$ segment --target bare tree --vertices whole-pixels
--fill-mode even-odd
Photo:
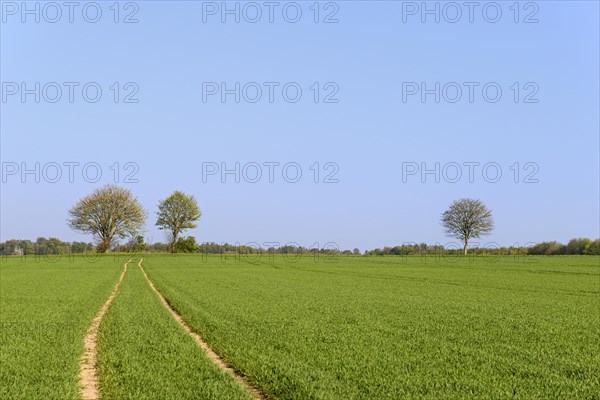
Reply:
[[[129,190],[113,185],[108,185],[102,188],[95,190],[92,194],[80,199],[74,207],[69,210],[70,217],[67,221],[70,227],[75,230],[93,234],[97,242],[99,252],[106,252],[113,245],[115,240],[136,235],[144,225],[147,213],[137,199]]]
[[[455,201],[450,205],[449,209],[442,214],[441,221],[445,231],[446,235],[462,240],[464,244],[464,254],[467,254],[469,239],[478,237],[488,234],[493,230],[494,224],[491,211],[479,200],[471,199],[461,199]]]
[[[175,253],[177,240],[180,234],[186,229],[191,229],[197,226],[194,222],[201,218],[201,212],[195,198],[180,191],[175,191],[172,195],[161,201],[158,206],[159,210],[157,213],[158,218],[156,224],[162,230],[166,230],[169,243],[170,251]]]

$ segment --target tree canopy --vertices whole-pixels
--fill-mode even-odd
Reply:
[[[479,200],[465,198],[453,202],[448,209],[442,215],[441,222],[446,234],[449,236],[462,240],[464,244],[464,254],[467,254],[469,239],[478,237],[488,234],[493,230],[494,224],[491,211]]]
[[[180,191],[176,191],[158,204],[158,208],[156,225],[162,230],[164,230],[168,233],[169,247],[172,252],[176,252],[177,248],[177,241],[181,233],[187,229],[192,229],[196,227],[195,221],[198,221],[201,217],[201,211],[194,196],[188,195]]]
[[[108,185],[96,190],[91,194],[79,200],[69,211],[70,216],[67,221],[71,228],[81,232],[93,234],[100,252],[106,252],[117,238],[131,237],[137,235],[143,227],[148,214],[137,199],[129,190],[113,185]]]

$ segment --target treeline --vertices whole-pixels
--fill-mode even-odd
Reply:
[[[572,239],[565,245],[555,241],[539,243],[529,248],[529,254],[536,255],[600,255],[600,239],[593,240],[586,238],[575,238],[577,239]]]
[[[262,247],[258,245],[245,245],[222,243],[206,242],[198,245],[192,235],[184,238],[179,238],[176,243],[176,252],[183,253],[222,254],[245,254],[249,255],[260,254],[313,254],[317,253],[322,254],[350,254],[361,255],[359,249],[354,249],[354,252],[348,251],[340,251],[336,245],[332,244],[328,246],[320,248],[309,248],[301,246],[288,245],[267,247]],[[150,245],[146,245],[144,250],[151,252],[165,252],[169,251],[169,244],[159,242]],[[126,246],[122,246],[120,251],[135,251],[135,249]]]
[[[57,238],[49,238],[39,237],[36,241],[26,240],[8,240],[4,242],[0,242],[0,255],[36,255],[57,254],[80,253],[88,253],[96,251],[96,247],[93,243],[77,242],[64,242]]]
[[[507,247],[489,244],[484,247],[476,247],[469,249],[469,254],[482,255],[600,255],[600,239],[593,240],[586,238],[573,238],[566,245],[555,241],[538,243],[531,246],[511,246]],[[429,245],[425,243],[417,244],[410,243],[391,247],[378,248],[373,250],[365,251],[365,255],[381,256],[390,255],[428,255],[451,254],[462,254],[463,250],[458,243],[454,245],[448,244],[444,246],[439,244],[433,245]]]
[[[321,247],[305,247],[293,244],[288,244],[280,246],[262,247],[257,244],[249,244],[243,245],[235,244],[207,242],[198,245],[194,236],[190,236],[177,239],[176,251],[180,253],[225,254],[310,254],[386,256],[397,255],[405,256],[412,255],[460,255],[464,251],[459,244],[434,245],[411,243],[368,250],[363,253],[358,249],[348,250],[342,250],[334,243],[329,243]],[[555,241],[538,243],[531,246],[518,246],[502,247],[491,244],[481,247],[470,248],[469,253],[476,255],[600,255],[600,239],[576,238],[564,244]],[[29,255],[94,253],[99,249],[93,243],[79,242],[64,242],[56,238],[48,238],[40,237],[36,241],[24,240],[8,240],[0,243],[0,255]],[[169,244],[159,242],[151,244],[145,243],[143,237],[138,236],[125,244],[111,247],[112,252],[170,252]]]
[[[334,243],[322,248],[309,248],[300,246],[286,245],[275,247],[261,247],[257,245],[236,245],[225,243],[221,244],[210,242],[198,244],[193,236],[177,239],[176,246],[176,251],[180,253],[227,254],[312,254],[316,253],[323,254],[350,254],[361,255],[360,251],[355,248],[354,252],[346,251],[340,251]],[[98,246],[92,243],[78,242],[64,242],[56,238],[46,238],[40,237],[34,242],[27,240],[10,240],[0,243],[0,255],[41,255],[94,253],[99,251]],[[152,244],[145,243],[143,237],[137,236],[126,243],[116,245],[111,248],[111,252],[148,252],[155,253],[169,252],[170,248],[168,243],[157,242]]]

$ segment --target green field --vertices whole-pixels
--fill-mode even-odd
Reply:
[[[374,257],[286,258],[279,256],[245,257],[144,255],[143,266],[156,287],[197,333],[233,368],[271,399],[519,398],[524,399],[600,398],[600,257],[585,256],[466,258]],[[123,262],[108,255],[95,264],[79,259],[54,263],[8,258],[2,262],[0,272],[0,315],[2,326],[0,357],[0,399],[77,399],[77,367],[86,329],[109,294],[121,271]],[[217,369],[162,305],[135,264],[131,265],[100,327],[98,365],[101,394],[107,399],[167,399],[244,398],[248,396],[232,378]],[[65,326],[70,334],[41,338],[36,326]]]
[[[121,271],[123,263],[113,257],[104,257],[91,262],[81,257],[52,259],[31,256],[26,258],[14,257],[1,258],[0,272],[0,399],[79,399],[78,382],[79,360],[83,351],[83,338],[92,320],[110,293]]]
[[[139,268],[132,262],[124,279],[118,294],[100,329],[98,362],[101,394],[108,399],[161,399],[165,400],[222,398],[246,400],[250,399],[243,389],[216,367],[196,346],[185,331],[179,326],[149,287]]]

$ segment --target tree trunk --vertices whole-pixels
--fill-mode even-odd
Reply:
[[[111,239],[107,237],[102,237],[99,249],[101,253],[106,253],[108,250],[110,246]]]
[[[465,240],[464,247],[464,255],[467,255],[468,249],[468,240]]]
[[[177,241],[178,233],[174,232],[172,234],[172,241],[170,245],[171,249],[171,253],[176,253],[176,245]]]

